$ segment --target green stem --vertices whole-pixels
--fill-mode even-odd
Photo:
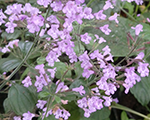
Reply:
[[[150,6],[150,1],[149,3],[146,7],[142,12],[141,14],[143,14]]]
[[[137,22],[136,19],[127,12],[121,7],[119,7],[126,15],[127,13],[127,17],[128,16],[133,20],[136,22]]]
[[[93,1],[96,1],[94,0],[90,0],[88,4],[87,3],[87,7],[89,7]]]
[[[112,105],[111,104],[111,108],[114,108],[126,111],[134,114],[140,116],[149,120],[150,120],[150,118],[149,117],[145,115],[135,111],[131,109],[124,106],[120,105],[116,103]]]

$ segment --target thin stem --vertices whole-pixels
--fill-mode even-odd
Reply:
[[[150,118],[149,117],[145,115],[135,111],[131,109],[124,106],[120,105],[116,103],[112,105],[111,104],[111,108],[114,108],[126,111],[134,114],[140,116],[149,120],[150,120]]]
[[[149,3],[146,7],[142,12],[141,14],[143,14],[150,6],[150,1]]]
[[[94,0],[90,0],[88,4],[87,3],[87,7],[89,7],[93,1],[96,1]]]
[[[137,20],[127,12],[121,7],[119,7],[126,15],[127,13],[127,17],[128,16],[133,20],[136,22],[137,22]]]

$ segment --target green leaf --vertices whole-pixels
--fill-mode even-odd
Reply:
[[[60,103],[61,102],[61,98],[57,96],[55,96],[55,99],[57,103]]]
[[[73,46],[74,51],[76,54],[77,55],[78,55],[84,51],[86,49],[84,47],[80,42],[76,41],[74,42],[75,46],[74,48]]]
[[[1,73],[10,71],[17,67],[21,62],[21,59],[8,57],[9,58],[4,58],[0,60],[0,71]]]
[[[33,44],[32,42],[28,42],[20,41],[19,40],[18,45],[24,57],[27,53],[28,53]]]
[[[125,5],[122,7],[128,9],[130,15],[131,14],[132,15],[134,11],[134,5],[130,4],[132,3],[126,2],[125,1]]]
[[[39,57],[37,60],[37,64],[40,65],[40,64],[44,64],[46,60],[45,57]]]
[[[10,112],[12,110],[9,99],[7,98],[6,98],[3,103],[4,109],[6,113]]]
[[[12,33],[3,32],[1,35],[2,38],[8,40],[12,40],[13,38],[13,40],[18,38],[21,34],[21,31],[19,30],[14,30],[14,32]]]
[[[13,84],[9,90],[8,92],[8,96],[9,102],[13,112],[14,112],[18,115],[22,115],[22,114],[27,112],[28,111],[32,112],[35,106],[36,102],[35,103],[36,96],[32,93],[30,92],[28,88],[25,87],[18,84]]]
[[[132,94],[133,94],[138,101],[140,103],[144,106],[148,104],[150,101],[150,93],[149,95],[150,91],[150,76],[142,78],[141,77],[141,81],[136,83],[137,84],[133,86],[130,90]]]
[[[121,116],[121,120],[129,120],[127,115],[125,111],[122,111]]]
[[[41,99],[46,97],[50,95],[50,93],[46,91],[42,91],[38,94],[38,98]]]
[[[150,114],[149,114],[146,116],[150,118]],[[148,120],[150,119],[145,118],[144,120]]]
[[[55,68],[56,67],[57,70],[55,76],[56,76],[56,78],[60,79],[64,75],[64,77],[71,77],[71,71],[67,69],[67,65],[64,63],[63,62],[55,62],[54,67],[53,68]],[[65,72],[68,70],[68,72],[66,73]],[[65,74],[65,75],[64,75]]]

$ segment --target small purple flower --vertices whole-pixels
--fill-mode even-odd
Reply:
[[[81,85],[80,87],[74,88],[73,87],[72,91],[79,92],[81,96],[82,95],[85,94],[85,91],[83,86]]]
[[[66,120],[70,117],[68,116],[71,116],[69,112],[64,109],[63,110],[62,118],[64,118],[64,120]]]
[[[28,87],[32,85],[31,79],[28,75],[22,82],[22,85],[23,83],[25,87]]]
[[[98,40],[100,41],[98,43],[100,44],[104,42],[106,42],[106,41],[103,37],[99,37],[96,33],[95,35],[96,39],[95,38],[94,42]]]
[[[81,41],[85,43],[85,44],[89,44],[91,39],[92,39],[88,34],[88,33],[83,34],[85,35],[81,35]]]
[[[32,16],[38,15],[39,11],[40,12],[38,8],[32,7],[30,3],[26,3],[24,7],[23,6],[22,10],[25,14],[25,12],[29,12]]]
[[[36,104],[37,108],[43,109],[44,105],[48,102],[43,100],[38,100],[38,103]]]
[[[46,106],[43,110],[44,114],[43,112],[43,118],[45,115],[45,113],[47,118],[50,114],[51,116],[53,112],[51,111],[53,110],[51,110],[47,111],[47,109],[47,108]],[[46,115],[46,110],[47,112],[47,113]]]
[[[53,8],[53,11],[57,12],[62,10],[63,4],[62,5],[61,1],[54,1],[53,4],[52,2],[50,6]]]
[[[55,76],[56,70],[56,68],[52,69],[47,69],[48,72],[50,72],[52,78],[56,77]]]
[[[105,6],[104,4],[103,10],[107,10],[109,8],[113,8],[111,9],[115,8],[112,6],[111,2],[107,0],[106,2],[105,0]]]
[[[98,19],[105,20],[106,19],[106,15],[104,13],[103,15],[103,10],[100,10],[100,11],[94,14],[96,18],[96,19],[100,20]]]
[[[135,27],[130,27],[133,29],[135,29],[135,34],[138,35],[139,35],[140,32],[144,30],[141,29],[143,29],[143,25],[139,24]]]
[[[54,114],[56,119],[58,119],[63,116],[62,111],[61,109],[57,109],[57,110]]]
[[[75,0],[76,4],[79,5],[80,5],[80,4],[85,2],[85,0]]]
[[[37,0],[37,2],[39,5],[43,5],[44,7],[48,7],[48,5],[53,1],[51,0]]]
[[[21,117],[19,116],[15,116],[14,115],[13,120],[21,120]]]
[[[140,74],[141,77],[145,77],[149,75],[149,69],[147,68],[149,65],[150,64],[146,63],[139,62],[138,65],[139,65],[137,69],[137,70]]]
[[[40,64],[42,65],[37,65],[36,64],[35,69],[39,70],[40,75],[41,74],[45,74],[44,64]]]
[[[6,19],[7,18],[2,11],[2,9],[0,9],[0,26],[4,23],[6,22],[2,19]]]
[[[88,106],[87,103],[88,102],[86,97],[82,97],[84,98],[78,100],[77,102],[79,107],[82,108],[86,108]]]
[[[119,21],[117,20],[117,16],[120,16],[116,13],[112,16],[111,16],[108,18],[110,21],[115,20],[115,21],[118,25]]]
[[[24,113],[23,116],[23,120],[32,120],[32,118],[36,115],[34,114],[33,114],[28,111],[28,113]]]
[[[90,75],[94,74],[94,71],[86,69],[84,69],[82,75],[84,77],[89,78],[90,76]]]
[[[140,59],[141,61],[144,57],[144,53],[142,52],[140,52],[135,59]]]
[[[147,19],[147,20],[150,24],[150,19],[148,18]]]
[[[111,97],[103,96],[103,97],[105,100],[104,104],[107,108],[108,107],[111,105],[112,99]]]
[[[4,25],[7,27],[6,30],[7,33],[13,33],[14,32],[14,28],[17,27],[17,24],[16,24],[12,22],[8,22]]]
[[[109,35],[111,31],[108,27],[110,26],[107,24],[101,27],[100,28],[101,31],[107,35]]]
[[[52,24],[51,27],[47,32],[48,36],[49,35],[54,39],[58,38],[59,34],[59,29],[58,31],[59,25]]]
[[[84,7],[83,15],[84,13],[84,18],[86,19],[90,19],[89,20],[94,18],[94,16],[92,14],[92,9],[87,7],[85,9]]]
[[[60,23],[57,18],[56,16],[52,15],[48,17],[47,20],[48,21],[51,23],[54,23],[59,24]]]

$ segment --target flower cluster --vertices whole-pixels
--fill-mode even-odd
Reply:
[[[119,14],[115,13],[111,16],[107,17],[103,12],[109,9],[113,9],[116,4],[116,0],[109,0],[105,1],[105,6],[104,4],[103,9],[95,13],[92,12],[92,8],[88,7],[84,4],[85,0],[74,0],[76,1],[68,0],[67,2],[62,0],[37,0],[37,4],[42,6],[42,8],[48,9],[46,15],[41,12],[38,8],[34,7],[29,3],[27,3],[24,5],[16,3],[8,6],[4,13],[0,9],[0,26],[5,23],[5,31],[8,33],[13,33],[16,28],[20,27],[18,23],[22,24],[23,28],[24,28],[34,36],[36,36],[34,45],[43,44],[38,48],[44,57],[44,61],[40,64],[35,63],[34,71],[33,75],[28,74],[22,82],[23,86],[27,88],[30,86],[35,86],[37,94],[41,95],[43,90],[49,93],[46,97],[46,95],[38,100],[36,106],[41,112],[40,114],[42,119],[50,115],[54,115],[56,119],[62,118],[62,119],[66,120],[72,115],[60,104],[68,104],[69,99],[64,99],[68,94],[72,94],[78,99],[77,102],[78,107],[84,110],[84,116],[88,118],[90,115],[92,113],[103,108],[104,106],[109,107],[113,101],[112,96],[115,92],[120,86],[117,82],[118,78],[117,77],[122,73],[126,79],[121,84],[126,88],[125,93],[128,93],[130,88],[134,85],[141,80],[141,77],[145,77],[149,75],[149,64],[144,62],[144,53],[142,52],[132,61],[138,65],[137,67],[119,66],[112,64],[114,62],[110,47],[106,45],[101,49],[97,49],[98,46],[106,41],[104,38],[96,34],[92,35],[87,32],[84,33],[79,30],[76,31],[76,27],[73,27],[75,23],[78,27],[87,20],[99,20],[114,21],[119,24],[118,18]],[[60,77],[56,76],[56,73],[61,74],[58,69],[64,66],[57,66],[56,63],[58,62],[62,62],[61,57],[66,56],[68,60],[63,63],[69,65],[64,69],[68,69],[66,71],[62,71],[63,75]],[[18,47],[19,38],[10,42],[1,50],[3,53],[10,52],[10,48],[13,49],[14,45]],[[106,35],[110,35],[111,31],[109,24],[108,24],[97,26],[96,25],[95,29],[99,28],[98,30],[103,32]],[[31,113],[28,111],[22,115],[23,120],[31,120],[36,114]],[[135,27],[131,27],[131,29],[135,29],[135,34],[137,38],[144,27],[140,24]],[[141,0],[121,0],[130,2],[135,1],[138,5],[144,2]],[[84,46],[91,44],[89,43],[94,42],[91,52]],[[75,52],[76,47],[74,42],[78,42],[79,53]],[[15,116],[13,120],[21,120],[21,116]],[[76,85],[75,83],[78,79],[81,80],[84,78],[84,80]],[[79,76],[77,72],[75,71],[81,67],[81,70],[78,72],[82,72]],[[34,47],[30,47],[29,54],[33,52]],[[74,63],[79,63],[80,67],[76,67]],[[70,72],[71,74],[69,79],[66,74]],[[95,78],[90,81],[90,76],[95,76]],[[82,45],[85,49],[84,51],[80,51]],[[25,60],[25,64],[27,64],[29,60]],[[105,94],[99,94],[101,90]],[[54,11],[50,13],[50,9]],[[8,19],[6,23],[4,19]],[[4,14],[7,14],[8,18]],[[94,89],[92,85],[92,84],[94,84]],[[84,86],[85,80],[86,84]]]

